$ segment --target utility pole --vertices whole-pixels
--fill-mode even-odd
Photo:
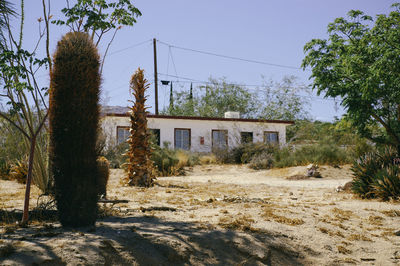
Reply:
[[[154,56],[154,77],[155,95],[155,114],[158,115],[158,82],[157,65],[157,61],[156,44],[156,40],[157,39],[153,38],[153,42]]]

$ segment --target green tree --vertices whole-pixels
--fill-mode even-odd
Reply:
[[[228,111],[235,111],[240,112],[242,117],[255,117],[257,110],[255,103],[257,99],[254,94],[248,91],[246,87],[240,85],[227,82],[225,78],[218,79],[210,78],[206,86],[199,86],[196,91],[192,93],[184,91],[182,92],[176,92],[174,96],[174,107],[164,111],[164,113],[171,115],[204,116],[202,117],[224,117],[224,113]]]
[[[273,81],[265,82],[261,89],[262,98],[262,102],[259,115],[260,118],[268,119],[291,120],[308,119],[309,114],[305,107],[309,102],[308,87],[297,83],[295,76],[285,76],[281,82],[275,82]]]
[[[381,143],[396,146],[400,152],[400,33],[400,4],[393,4],[394,11],[387,15],[377,15],[375,19],[366,15],[362,12],[353,10],[348,13],[348,19],[338,18],[328,26],[329,38],[325,40],[319,39],[314,39],[305,45],[304,49],[306,54],[302,64],[303,68],[312,67],[311,78],[313,82],[313,88],[317,90],[318,94],[324,93],[326,97],[342,97],[341,103],[347,111],[347,116],[361,135],[368,138],[376,143]],[[377,125],[385,129],[382,134],[377,133],[370,129]]]

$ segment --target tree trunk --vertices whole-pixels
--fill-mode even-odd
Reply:
[[[27,222],[29,217],[29,210],[30,190],[32,178],[34,153],[36,144],[36,139],[37,135],[33,135],[31,141],[30,146],[30,150],[28,168],[25,196],[24,203],[24,207],[22,219],[21,224],[22,226],[26,225]]]

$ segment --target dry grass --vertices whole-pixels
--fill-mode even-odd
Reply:
[[[344,247],[344,246],[339,245],[338,244],[337,249],[339,253],[347,255],[352,253],[352,251]]]
[[[364,234],[352,234],[346,238],[348,239],[346,240],[353,241],[364,241],[375,242],[370,238],[368,237]]]
[[[379,216],[369,216],[368,221],[371,225],[381,226],[383,225],[383,221],[385,220],[383,217]]]
[[[199,161],[201,162],[199,163],[203,165],[210,164],[216,164],[217,162],[217,157],[213,154],[209,154],[211,155],[206,155],[200,156]]]
[[[396,210],[393,209],[389,210],[380,211],[381,213],[389,217],[400,217],[400,210]]]
[[[236,218],[233,218],[229,216],[225,216],[220,218],[218,224],[220,226],[226,229],[233,230],[252,231],[257,231],[257,229],[253,228],[252,225],[255,222],[254,219],[247,217],[249,216],[242,215]]]
[[[267,205],[265,206],[264,207],[263,212],[261,215],[265,220],[269,221],[274,220],[274,221],[279,223],[288,225],[295,226],[301,225],[305,223],[303,219],[299,218],[290,218],[280,215],[278,215],[274,213],[274,209]]]
[[[351,220],[349,219],[353,216],[353,212],[349,210],[343,210],[336,207],[330,210],[334,214],[335,220],[336,220],[341,222]]]

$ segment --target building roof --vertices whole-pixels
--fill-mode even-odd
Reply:
[[[162,115],[148,114],[147,117],[150,118],[171,119],[190,120],[197,120],[220,121],[226,121],[245,122],[274,123],[289,124],[294,124],[294,121],[278,120],[255,119],[235,118],[231,118],[209,117],[187,116],[180,116]],[[101,110],[102,116],[129,117],[130,108],[126,107],[116,106],[103,106]]]

